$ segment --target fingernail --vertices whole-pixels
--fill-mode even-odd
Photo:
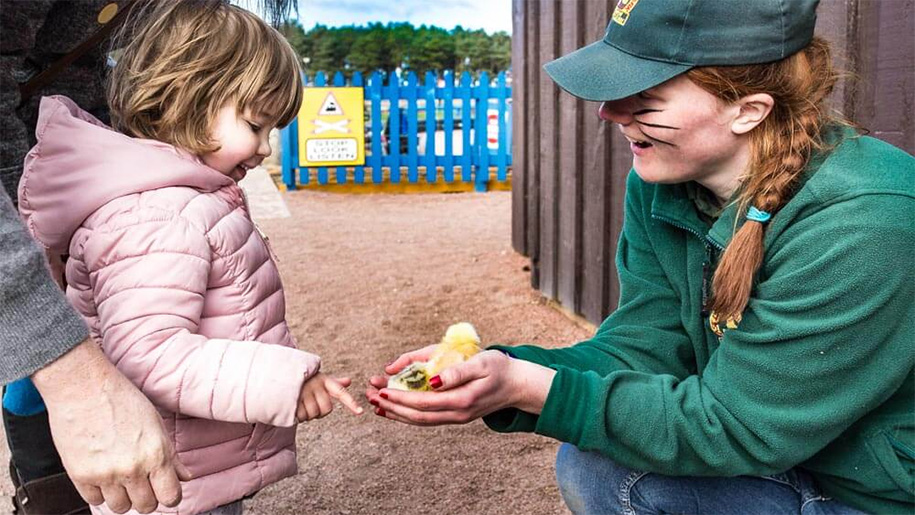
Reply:
[[[377,399],[371,399],[370,402],[371,405],[378,407],[379,405],[379,403]]]
[[[380,395],[380,397],[387,400],[388,399],[388,395],[386,393],[382,392],[378,395]]]
[[[436,375],[429,380],[429,385],[430,383],[431,388],[436,389],[442,386],[442,381],[439,375]]]
[[[390,361],[386,363],[385,362],[384,368],[387,368],[393,365],[394,361]]]
[[[375,414],[379,416],[384,417],[386,414],[385,410],[381,408],[376,408],[375,413]]]

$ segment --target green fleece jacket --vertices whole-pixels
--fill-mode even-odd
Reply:
[[[541,415],[506,409],[487,416],[484,420],[496,432],[532,431],[600,453],[627,467],[669,475],[711,476],[770,475],[798,466],[811,472],[827,494],[857,508],[878,513],[912,513],[915,506],[915,178],[915,158],[888,144],[847,131],[833,131],[833,150],[812,160],[795,195],[772,219],[766,228],[764,260],[742,322],[719,339],[710,329],[702,306],[704,265],[714,262],[733,234],[737,207],[729,206],[711,228],[700,220],[682,185],[652,185],[629,173],[624,222],[616,259],[621,289],[619,308],[603,322],[594,337],[571,347],[548,350],[532,346],[500,347],[514,356],[557,370]]]

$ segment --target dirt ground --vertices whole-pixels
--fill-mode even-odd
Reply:
[[[323,356],[323,371],[353,377],[353,391],[367,410],[360,418],[338,409],[325,419],[300,425],[298,436],[300,474],[263,490],[245,505],[247,514],[304,514],[423,513],[474,514],[567,514],[555,484],[553,462],[558,442],[535,435],[500,435],[488,430],[480,420],[464,426],[414,428],[374,416],[362,393],[367,379],[398,354],[439,340],[449,323],[472,321],[485,343],[564,345],[588,337],[588,332],[545,304],[529,283],[528,260],[513,251],[510,244],[510,193],[410,195],[347,195],[300,191],[283,194],[293,218],[260,221],[274,248],[286,288],[287,318],[300,347]],[[10,483],[4,482],[1,491],[9,493]]]

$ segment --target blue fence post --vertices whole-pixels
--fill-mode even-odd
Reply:
[[[474,96],[476,100],[476,119],[474,125],[474,156],[478,159],[476,165],[475,190],[479,192],[486,192],[489,179],[489,168],[488,129],[489,75],[485,71],[480,74],[478,85],[475,89]]]
[[[414,71],[410,71],[407,76],[406,90],[402,92],[401,97],[407,100],[407,149],[406,158],[408,169],[408,179],[410,183],[418,183],[418,123],[417,100],[417,77]]]
[[[509,85],[506,89],[507,119],[505,120],[507,136],[506,140],[507,144],[507,152],[506,150],[507,158],[507,166],[511,166],[513,163],[513,129],[512,131],[513,123],[513,112],[514,108],[511,100],[512,96],[512,89]]]
[[[337,184],[345,184],[347,181],[346,175],[347,175],[345,166],[337,166],[335,169],[335,178]],[[341,71],[337,71],[334,75],[333,80],[333,86],[340,87],[345,86],[345,78]]]
[[[382,140],[382,131],[383,127],[381,111],[383,75],[376,71],[369,78],[369,96],[371,103],[371,117],[372,151],[367,161],[372,170],[372,182],[376,184],[381,183],[383,179]]]
[[[506,82],[505,71],[499,73],[497,78],[496,97],[498,101],[498,144],[497,153],[495,161],[497,166],[497,181],[504,182],[507,178],[507,168],[506,157],[508,146],[506,126]]]
[[[357,184],[364,184],[364,166],[360,165],[354,168],[354,182]],[[360,72],[356,71],[352,78],[351,85],[354,87],[363,87],[363,78]],[[365,122],[364,111],[365,113],[364,101],[363,103],[363,121]],[[366,96],[364,91],[363,96],[363,100],[365,101]],[[363,152],[365,155],[364,149]]]
[[[473,149],[471,141],[471,132],[472,128],[471,121],[471,96],[472,80],[470,75],[466,70],[462,73],[460,86],[458,93],[461,100],[462,134],[462,155],[460,156],[461,174],[461,178],[463,182],[470,182],[472,179],[472,159]]]
[[[292,146],[292,138],[293,128],[298,121],[294,118],[292,122],[280,131],[281,153],[281,165],[282,181],[286,187],[286,189],[291,191],[296,189],[293,161],[294,158]]]
[[[396,184],[400,182],[400,167],[401,163],[400,152],[400,127],[401,123],[400,116],[399,96],[400,90],[399,79],[395,72],[391,71],[388,76],[388,84],[385,90],[386,96],[389,101],[389,113],[387,122],[388,132],[388,145],[389,149],[388,162],[390,169],[390,182]]]
[[[445,146],[444,147],[444,156],[442,156],[442,162],[445,181],[449,183],[453,182],[454,178],[453,141],[454,121],[453,117],[454,105],[454,80],[453,73],[449,70],[444,73],[444,87],[442,92],[443,100],[444,120],[443,125]]]
[[[436,99],[437,81],[437,75],[431,71],[426,71],[423,87],[425,102],[425,108],[426,118],[425,122],[426,140],[425,150],[423,162],[426,169],[426,181],[430,183],[437,183],[437,177],[435,143],[437,131]]]
[[[290,140],[291,126],[295,123],[295,119],[290,124],[280,130],[281,171],[281,175],[282,181],[288,191],[296,189],[294,178],[294,172],[292,166],[291,145]]]

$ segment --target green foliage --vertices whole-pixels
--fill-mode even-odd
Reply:
[[[327,27],[319,24],[307,32],[295,20],[282,25],[280,30],[304,59],[306,73],[312,75],[318,71],[333,72],[342,71],[349,77],[355,70],[367,75],[375,71],[390,72],[400,67],[405,71],[414,71],[421,79],[427,71],[440,72],[451,69],[458,74],[466,70],[477,76],[484,70],[492,76],[509,68],[511,61],[511,38],[505,31],[489,35],[483,30],[466,30],[459,26],[450,31],[437,27],[424,25],[416,27],[409,23],[374,23],[364,26]]]

